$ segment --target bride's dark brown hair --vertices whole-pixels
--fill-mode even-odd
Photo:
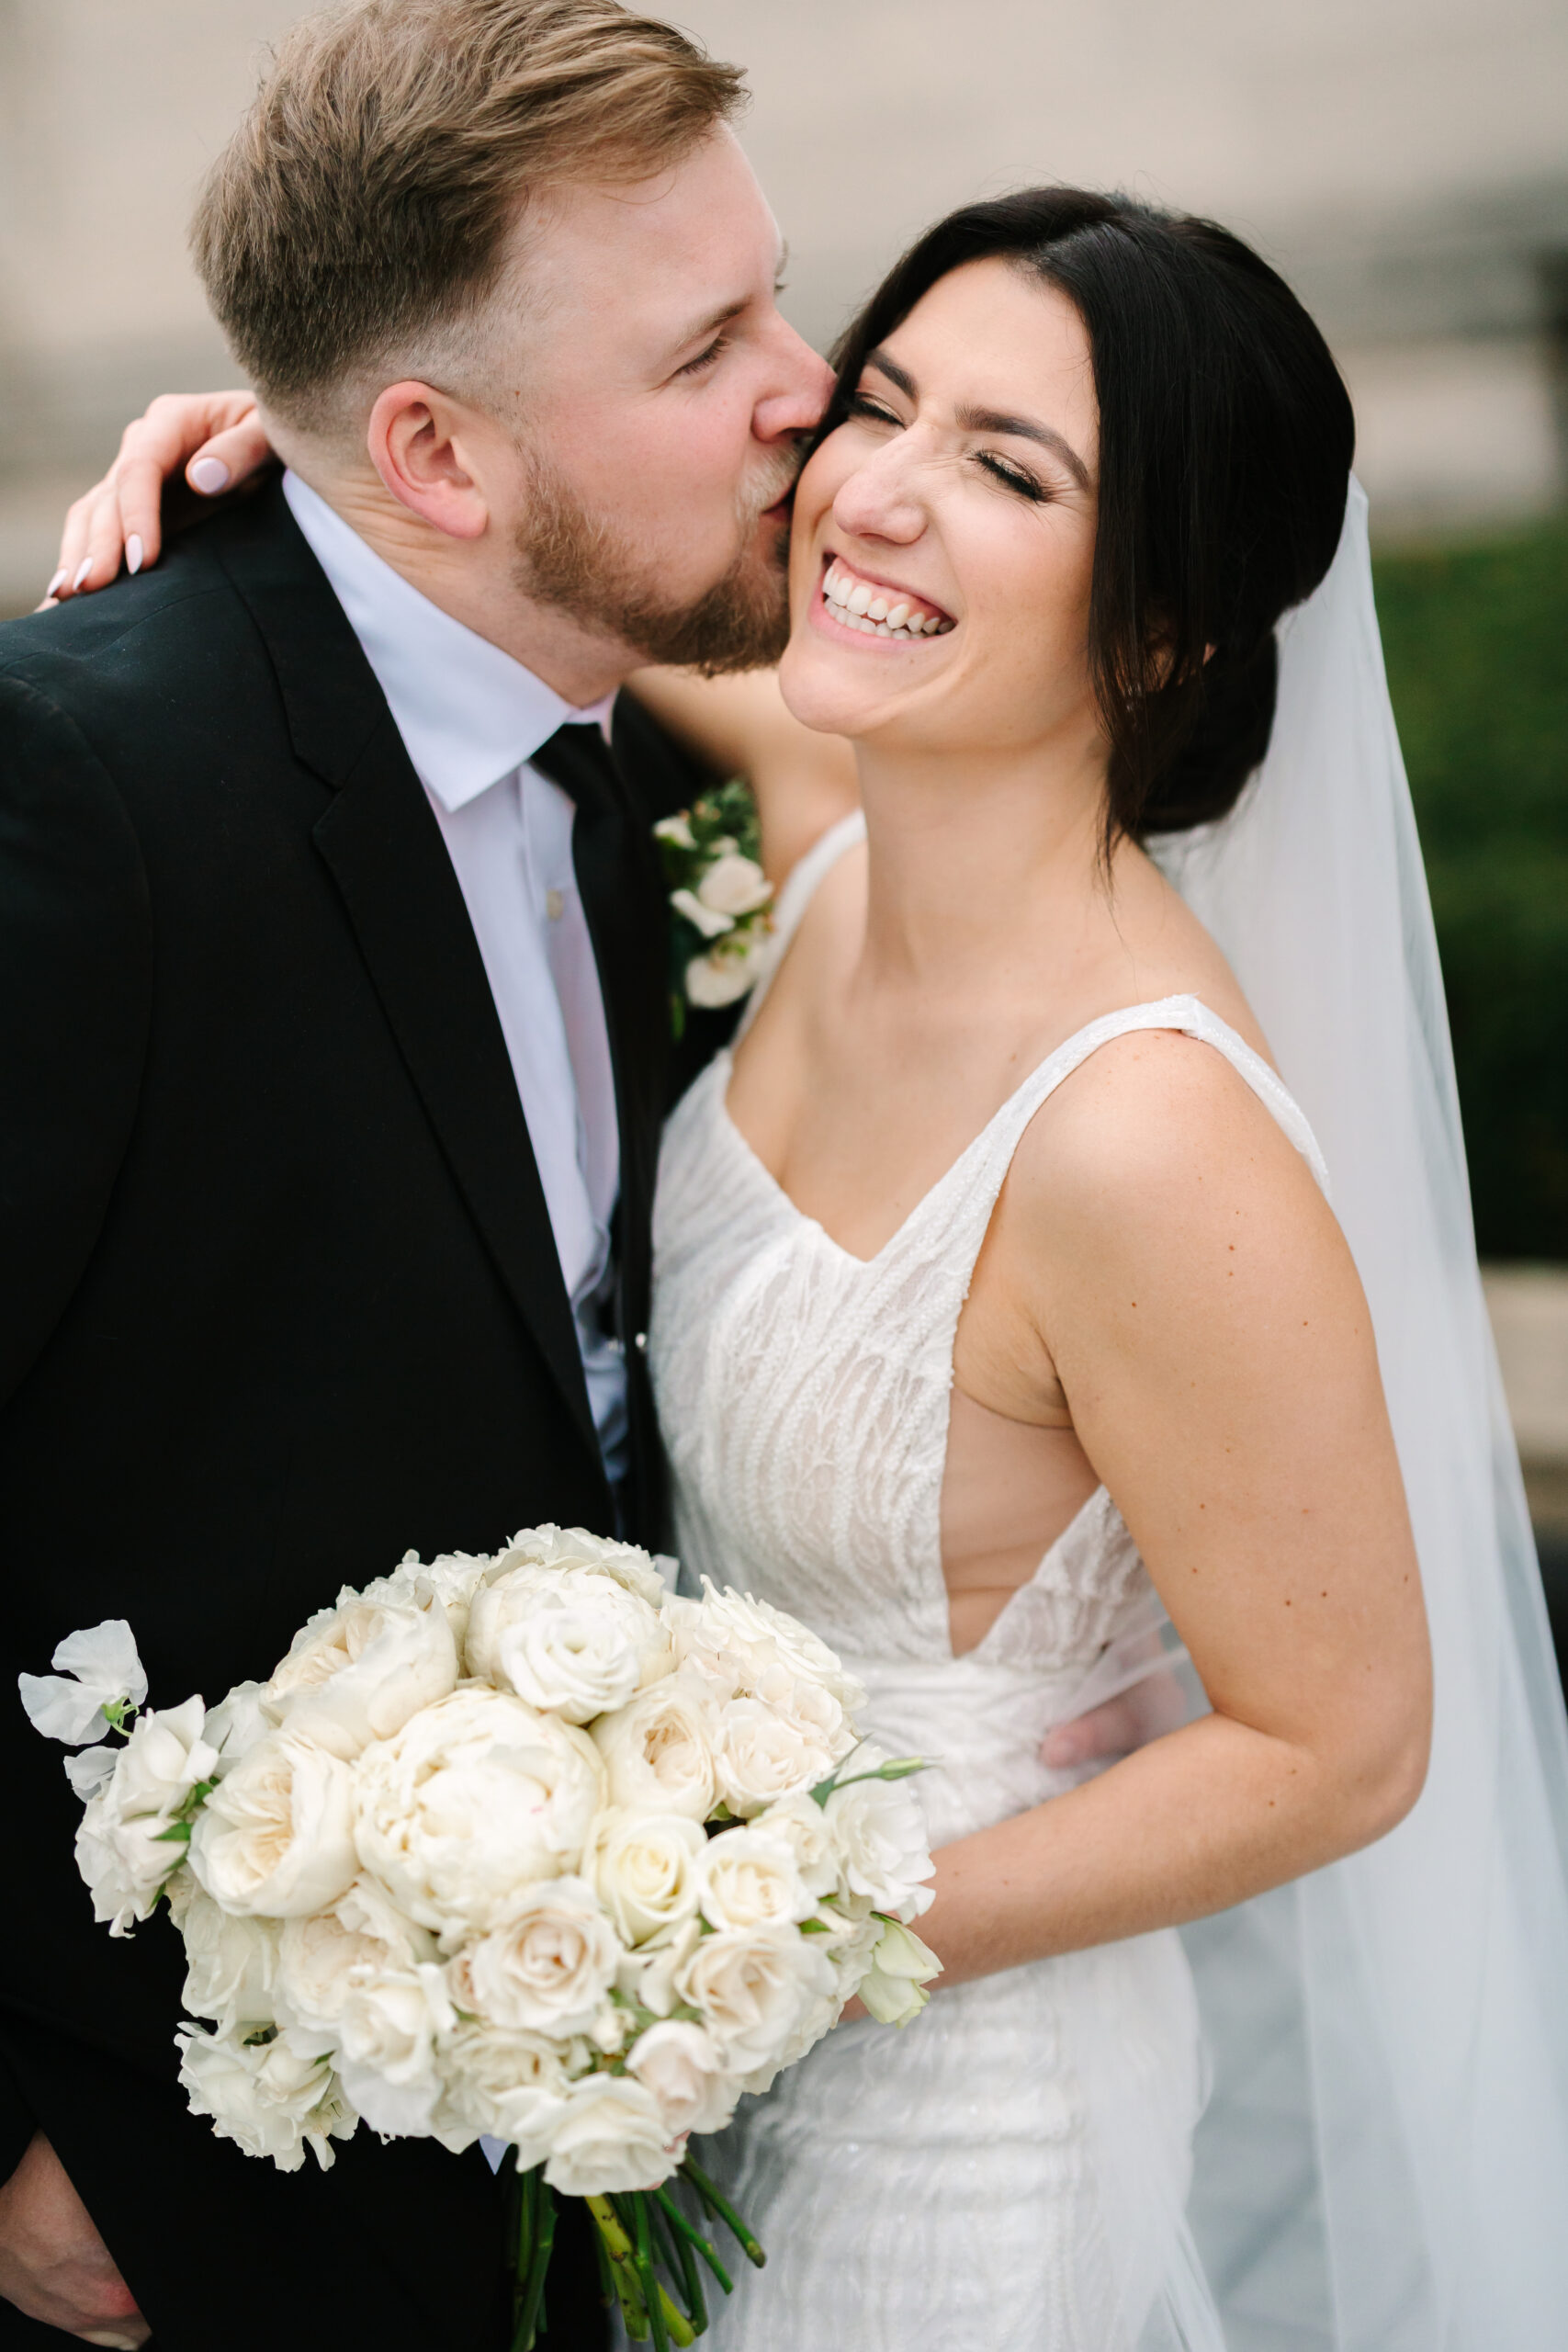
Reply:
[[[1089,622],[1090,669],[1111,745],[1107,839],[1188,828],[1226,814],[1267,751],[1276,699],[1276,621],[1314,590],[1330,566],[1343,523],[1355,434],[1350,401],[1321,332],[1281,278],[1243,242],[1214,223],[1114,197],[1050,187],[965,207],[936,224],[901,258],[834,351],[839,383],[818,435],[842,422],[867,354],[880,345],[937,281],[968,262],[998,257],[1071,298],[1089,335],[1100,413],[1100,481]]]

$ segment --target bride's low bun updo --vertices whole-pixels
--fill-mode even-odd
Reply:
[[[1276,696],[1275,623],[1314,591],[1331,563],[1342,527],[1355,435],[1350,401],[1322,334],[1281,278],[1244,243],[1216,224],[1116,197],[1049,187],[968,206],[936,224],[905,254],[843,337],[835,356],[840,380],[821,431],[840,423],[867,353],[880,345],[938,280],[968,262],[998,257],[1065,292],[1077,307],[1090,339],[1101,425],[1097,533],[1089,625],[1089,662],[1111,745],[1107,838],[1181,830],[1226,814],[1267,751]]]

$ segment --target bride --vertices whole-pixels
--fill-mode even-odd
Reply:
[[[805,1616],[863,1677],[885,1743],[925,1754],[937,1899],[920,1928],[944,1964],[931,2007],[903,2035],[849,2019],[712,2147],[772,2256],[715,2323],[724,2352],[1546,2352],[1561,2326],[1568,2152],[1553,1954],[1563,1954],[1562,1723],[1479,1302],[1435,956],[1376,645],[1348,402],[1320,335],[1279,278],[1225,232],[1117,199],[1052,188],[965,209],[917,243],[857,322],[795,504],[791,642],[775,682],[645,676],[637,691],[717,772],[751,777],[781,896],[772,979],[671,1119],[661,1161],[651,1360],[675,1480],[681,1558]],[[1210,1710],[1105,1770],[1074,1773],[1051,1732],[1176,1654],[1193,1666]],[[858,803],[798,857],[802,775],[833,776],[849,742]]]

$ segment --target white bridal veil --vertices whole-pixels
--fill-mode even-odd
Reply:
[[[1525,1502],[1477,1272],[1450,1039],[1429,906],[1376,628],[1363,492],[1353,483],[1341,546],[1325,583],[1282,627],[1279,706],[1269,758],[1235,812],[1223,822],[1156,845],[1162,865],[1226,953],[1325,1154],[1335,1204],[1368,1292],[1418,1548],[1435,1654],[1436,1725],[1429,1781],[1409,1819],[1372,1849],[1189,1932],[1213,2067],[1213,2091],[1198,2137],[1192,2224],[1224,2316],[1227,2352],[1558,2352],[1568,2340],[1568,1739]]]

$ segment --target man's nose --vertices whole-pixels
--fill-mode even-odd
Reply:
[[[758,402],[753,424],[759,439],[772,440],[809,431],[818,423],[828,404],[834,380],[832,368],[793,328],[781,319],[778,322],[779,338],[773,388]]]

